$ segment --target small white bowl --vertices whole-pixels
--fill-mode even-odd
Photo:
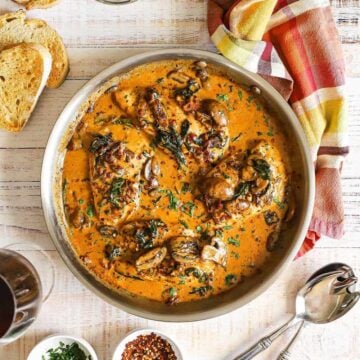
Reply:
[[[58,347],[61,342],[67,345],[76,342],[88,357],[90,355],[92,360],[98,360],[97,354],[91,345],[85,340],[81,338],[67,335],[62,335],[52,335],[45,338],[36,345],[32,350],[28,356],[26,360],[37,360],[41,359],[44,355],[46,360],[47,358],[46,354],[48,350],[52,348],[54,349]]]
[[[121,360],[122,356],[122,354],[125,349],[126,344],[134,340],[140,335],[151,335],[149,334],[154,333],[157,335],[161,337],[165,340],[168,341],[174,351],[175,354],[177,358],[177,360],[182,360],[184,359],[181,351],[177,344],[170,338],[167,335],[160,331],[155,329],[143,328],[145,329],[137,329],[130,332],[123,338],[116,348],[113,355],[112,360]]]

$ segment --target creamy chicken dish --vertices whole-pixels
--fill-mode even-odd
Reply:
[[[156,62],[138,67],[121,76],[117,84],[106,89],[89,108],[80,121],[67,147],[63,171],[63,201],[70,241],[80,260],[89,271],[110,288],[125,290],[132,294],[171,304],[196,300],[218,294],[238,285],[261,270],[267,259],[282,245],[278,235],[294,215],[294,192],[291,186],[292,166],[287,154],[288,140],[279,123],[268,111],[257,95],[257,88],[248,89],[235,82],[214,66],[201,61],[176,60]]]

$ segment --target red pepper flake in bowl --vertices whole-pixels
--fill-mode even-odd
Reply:
[[[136,339],[132,341],[127,343],[124,350],[122,354],[122,360],[178,360],[171,345],[168,341],[159,336],[154,333],[152,333],[148,335],[139,335]]]

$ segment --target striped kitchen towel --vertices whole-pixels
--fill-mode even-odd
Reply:
[[[313,247],[322,234],[335,238],[341,238],[344,232],[344,216],[340,178],[340,172],[344,156],[348,153],[347,138],[347,109],[344,94],[345,77],[344,64],[340,43],[328,0],[209,0],[208,11],[208,28],[213,42],[223,55],[248,70],[259,74],[274,86],[291,105],[301,123],[307,137],[316,170],[316,195],[313,215],[307,236],[298,255],[302,255]]]

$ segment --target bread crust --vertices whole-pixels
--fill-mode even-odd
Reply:
[[[12,0],[20,5],[26,6],[24,7],[28,10],[29,10],[37,8],[42,9],[48,8],[54,6],[60,0]]]
[[[69,63],[66,49],[59,34],[44,21],[39,19],[25,19],[26,15],[25,10],[19,10],[14,13],[8,13],[0,16],[0,51],[11,46],[21,43],[38,43],[46,47],[49,51],[53,59],[53,65],[47,84],[48,87],[53,88],[59,87],[65,79],[69,71]]]
[[[51,69],[52,58],[48,50],[44,46],[37,44],[27,44],[23,43],[6,49],[0,52],[0,128],[13,132],[18,132],[22,130],[28,121],[49,76]]]

